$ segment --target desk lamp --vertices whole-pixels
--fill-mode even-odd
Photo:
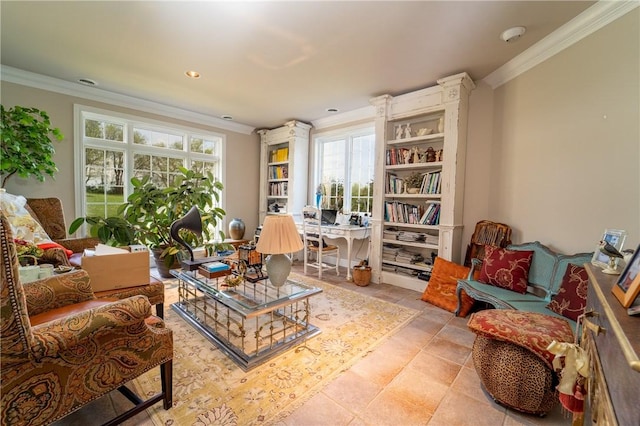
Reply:
[[[269,279],[275,287],[279,287],[284,284],[291,270],[292,260],[285,254],[299,251],[303,248],[303,244],[293,219],[292,215],[267,215],[264,221],[258,242],[256,246],[256,251],[269,255],[265,263]]]

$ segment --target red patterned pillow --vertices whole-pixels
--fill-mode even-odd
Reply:
[[[526,293],[528,282],[528,276],[534,251],[520,251],[512,250],[486,245],[485,248],[485,256],[478,281],[520,293]]]
[[[585,268],[577,265],[568,264],[558,293],[553,297],[551,302],[547,306],[548,309],[558,314],[573,320],[577,321],[578,316],[584,313],[586,302],[588,283],[588,276]]]

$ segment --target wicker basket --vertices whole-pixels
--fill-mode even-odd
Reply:
[[[357,266],[353,268],[353,281],[356,285],[361,286],[369,286],[371,279],[371,267],[367,266]]]

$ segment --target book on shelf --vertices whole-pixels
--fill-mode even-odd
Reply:
[[[431,172],[423,173],[423,178],[420,190],[420,193],[425,194],[440,194],[441,171]]]
[[[420,224],[431,225],[435,225],[439,224],[440,203],[430,203],[420,219]]]
[[[385,192],[389,194],[399,194],[403,193],[404,189],[404,180],[396,175],[391,173],[387,173],[386,178]]]
[[[288,161],[288,147],[282,147],[284,148],[279,148],[270,152],[270,162],[284,162]]]
[[[288,147],[284,147],[277,150],[277,161],[280,162],[288,161]]]
[[[412,162],[413,151],[409,148],[394,148],[387,149],[385,161],[387,165],[396,165],[411,164]]]
[[[286,197],[288,194],[288,182],[273,182],[269,184],[269,195],[272,196],[281,196]]]
[[[269,166],[269,171],[268,171],[270,180],[271,179],[287,179],[288,177],[288,166],[286,165],[277,165],[275,166]]]

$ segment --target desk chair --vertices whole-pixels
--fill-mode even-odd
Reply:
[[[323,238],[321,222],[321,210],[310,206],[303,207],[303,223],[304,263],[304,272],[306,276],[308,266],[314,268],[318,269],[318,278],[322,280],[322,274],[323,270],[328,270],[334,267],[330,265],[324,264],[322,260],[324,254],[329,253],[335,253],[336,259],[335,269],[337,277],[339,274],[339,260],[340,258],[339,247],[335,245],[327,245]],[[312,253],[315,254],[315,261],[311,262],[309,259]]]

